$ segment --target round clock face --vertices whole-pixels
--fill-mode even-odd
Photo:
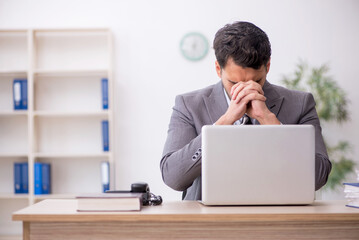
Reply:
[[[204,58],[208,52],[208,42],[205,36],[197,32],[193,32],[186,34],[182,39],[180,43],[180,49],[183,56],[187,59],[193,61],[198,61]]]

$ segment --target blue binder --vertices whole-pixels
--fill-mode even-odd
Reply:
[[[108,97],[108,80],[107,78],[103,78],[101,82],[102,90],[102,103],[103,109],[107,110],[109,106]]]
[[[21,172],[22,168],[21,170],[22,163],[14,163],[14,192],[17,193],[22,193],[21,174],[22,176]]]
[[[23,110],[27,110],[28,108],[28,92],[27,79],[22,79],[21,82],[21,99],[22,103],[21,105]]]
[[[22,189],[22,193],[28,193],[28,164],[26,161],[25,163],[21,163],[21,181]]]
[[[103,151],[109,151],[109,124],[108,120],[103,120],[102,123],[102,128],[103,144]]]
[[[14,110],[27,110],[28,106],[28,96],[27,83],[27,79],[14,79],[13,84],[13,96],[14,106]]]
[[[102,182],[103,192],[107,192],[105,191],[109,190],[109,173],[110,175],[109,168],[109,162],[105,161],[104,161],[102,162],[101,163],[101,176]]]
[[[18,79],[14,79],[13,84],[13,94],[14,110],[19,110],[23,109],[22,106],[22,101],[21,97],[22,93],[22,80]]]
[[[34,194],[37,195],[42,194],[42,163],[35,163],[34,166]]]
[[[51,192],[51,165],[48,163],[42,163],[42,194],[50,194]]]

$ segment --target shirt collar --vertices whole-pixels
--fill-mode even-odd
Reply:
[[[230,100],[228,95],[224,87],[223,88],[224,93],[228,106],[230,105]]]

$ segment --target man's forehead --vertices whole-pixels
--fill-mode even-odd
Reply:
[[[238,66],[231,66],[224,69],[222,73],[225,74],[226,78],[227,78],[233,81],[253,80],[258,80],[263,77],[266,73],[266,70],[264,66],[263,66],[259,69],[248,68],[244,68],[237,65]]]

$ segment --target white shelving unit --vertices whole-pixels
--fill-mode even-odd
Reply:
[[[100,164],[103,160],[110,162],[110,187],[114,189],[114,159],[113,146],[114,142],[113,131],[114,127],[113,112],[112,36],[109,29],[24,29],[22,30],[0,30],[0,239],[7,237],[21,234],[21,223],[11,222],[11,213],[30,204],[49,198],[71,198],[81,193],[102,192]],[[34,195],[34,170],[33,166],[35,162],[42,162],[51,163],[52,194],[44,195]],[[29,194],[14,194],[14,183],[13,166],[15,162],[29,162]],[[13,110],[13,97],[12,90],[14,78],[26,78],[28,82],[28,110]],[[102,110],[101,79],[107,77],[109,90],[109,110]],[[102,141],[102,120],[109,120],[109,133],[110,151],[103,152]]]

